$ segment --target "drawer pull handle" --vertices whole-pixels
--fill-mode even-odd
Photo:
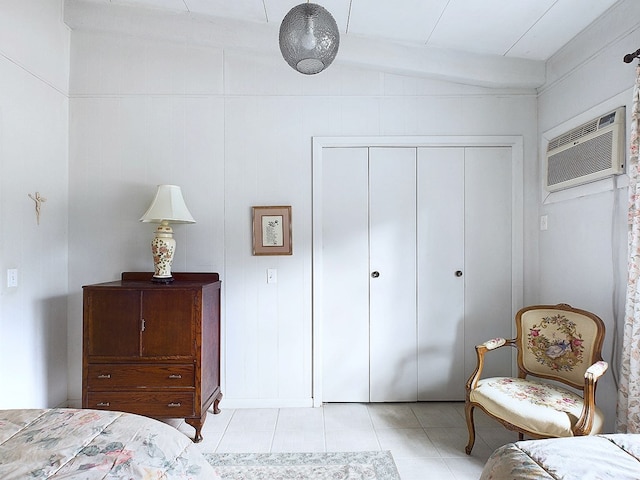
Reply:
[[[108,407],[110,406],[110,402],[100,402],[95,406],[102,407]]]
[[[180,407],[181,405],[181,403],[179,402],[172,402],[167,405],[169,407]]]
[[[101,379],[110,379],[111,377],[111,375],[109,374],[101,374],[96,378]]]
[[[182,375],[180,374],[170,374],[169,377],[169,379],[181,379],[182,377]]]

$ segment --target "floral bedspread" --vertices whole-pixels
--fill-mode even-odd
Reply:
[[[640,434],[611,434],[603,435],[523,441],[507,444],[494,451],[484,467],[481,480],[496,480],[509,479],[530,480],[553,479],[574,480],[595,479],[636,480],[640,478]]]
[[[53,409],[31,410],[0,410],[0,479],[6,480],[45,479],[65,480],[122,479],[151,480],[172,479],[179,480],[214,479],[219,478],[203,456],[187,436],[167,424],[141,416],[118,412],[75,409]]]

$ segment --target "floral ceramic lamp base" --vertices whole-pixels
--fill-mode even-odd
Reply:
[[[171,270],[172,263],[175,250],[176,242],[173,236],[173,231],[166,221],[157,227],[155,238],[151,242],[152,253],[154,261],[154,275],[151,280],[156,283],[169,283],[173,281]]]

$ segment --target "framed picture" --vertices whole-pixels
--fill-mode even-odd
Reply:
[[[253,226],[253,255],[292,255],[291,212],[291,206],[252,206]]]

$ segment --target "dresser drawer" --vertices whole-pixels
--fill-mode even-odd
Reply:
[[[130,391],[126,392],[92,392],[87,395],[87,403],[86,408],[129,412],[154,417],[168,417],[172,418],[189,417],[195,414],[194,394],[189,392],[149,392]]]
[[[93,390],[111,389],[117,387],[195,387],[195,368],[193,364],[180,365],[170,364],[137,365],[133,364],[90,364],[88,368],[87,387]]]

